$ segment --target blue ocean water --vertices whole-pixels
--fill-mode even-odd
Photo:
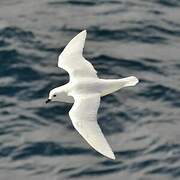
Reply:
[[[42,180],[87,179],[107,180],[111,179],[136,180],[180,180],[180,65],[180,0],[151,0],[147,1],[143,0],[52,0],[0,0],[0,119],[0,180]],[[102,78],[119,78],[134,75],[140,79],[140,83],[135,87],[125,89],[103,98],[98,114],[98,121],[104,133],[116,154],[116,161],[109,160],[96,152],[88,145],[74,129],[68,115],[71,105],[63,103],[52,103],[47,105],[44,103],[51,89],[68,82],[68,74],[57,67],[57,57],[69,40],[83,29],[87,29],[88,33],[84,55],[95,67],[98,72],[98,76]]]

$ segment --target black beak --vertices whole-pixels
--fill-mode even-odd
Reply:
[[[45,102],[46,104],[50,102],[51,100],[52,99],[47,99]]]

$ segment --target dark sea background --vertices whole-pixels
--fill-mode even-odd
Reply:
[[[76,0],[0,0],[0,7],[0,180],[65,180],[70,179],[89,180],[180,180],[180,174],[180,0]],[[94,66],[98,72],[98,76],[102,78],[120,78],[134,75],[140,79],[140,83],[136,86],[123,89],[102,99],[98,115],[98,120],[101,127],[116,155],[116,161],[110,160],[94,151],[74,129],[68,115],[71,105],[63,103],[44,104],[49,92],[52,88],[65,84],[69,79],[68,74],[63,70],[57,67],[57,58],[67,43],[78,33],[85,28],[88,33],[85,48],[84,55]]]

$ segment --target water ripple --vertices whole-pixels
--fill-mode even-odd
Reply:
[[[67,0],[58,0],[28,1],[23,0],[10,2],[0,1],[0,60],[1,64],[0,73],[0,116],[0,179],[25,179],[29,180],[46,179],[103,179],[137,179],[141,180],[168,179],[180,179],[180,164],[179,121],[180,93],[179,72],[180,68],[179,55],[180,28],[179,17],[180,0],[152,0],[148,1],[140,0],[128,1],[116,0],[85,0],[81,1]],[[67,83],[70,78],[66,72],[57,67],[57,57],[71,38],[83,29],[87,29],[88,34],[86,44],[85,54],[98,71],[98,76],[105,78],[119,78],[133,75],[139,78],[140,82],[136,87],[123,89],[111,95],[102,98],[98,114],[98,121],[116,156],[114,161],[102,156],[93,150],[78,134],[73,127],[68,114],[72,105],[63,103],[52,103],[45,105],[49,90],[57,86]]]

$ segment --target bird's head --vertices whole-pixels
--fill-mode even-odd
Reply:
[[[58,101],[59,92],[58,92],[56,88],[54,89],[52,89],[49,93],[48,100],[47,98],[46,103],[48,103],[52,101]]]

